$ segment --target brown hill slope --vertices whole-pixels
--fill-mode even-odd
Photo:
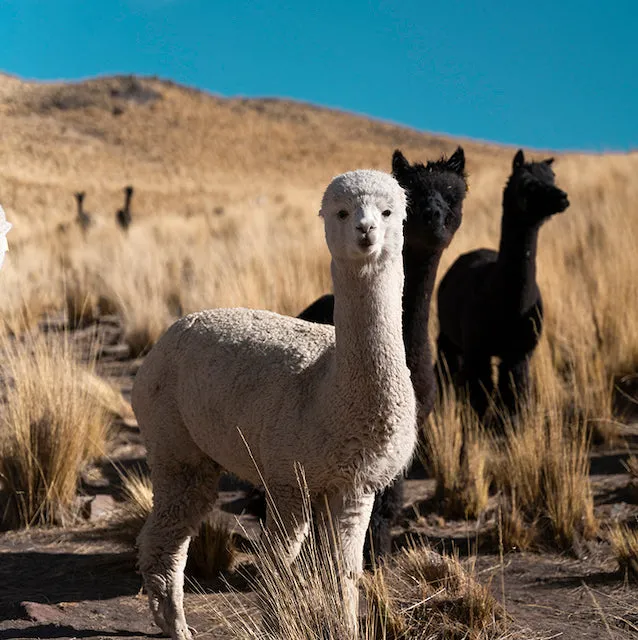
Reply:
[[[296,189],[320,189],[335,173],[359,167],[388,168],[392,150],[399,145],[410,157],[425,158],[452,151],[457,141],[345,113],[286,100],[222,98],[156,79],[125,77],[100,78],[77,83],[33,83],[0,74],[0,193],[6,208],[19,215],[66,215],[73,210],[72,190],[88,190],[88,206],[106,206],[110,211],[120,199],[120,188],[129,181],[138,186],[143,204],[139,210],[158,212],[204,211],[217,205],[260,195],[274,196]],[[464,142],[472,166],[509,156],[510,150],[473,142]]]

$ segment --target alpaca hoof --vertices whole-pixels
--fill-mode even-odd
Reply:
[[[152,613],[155,624],[160,628],[163,634],[167,637],[171,637],[172,633],[170,627],[166,621],[164,617],[159,610],[152,610]]]
[[[174,633],[171,638],[174,640],[193,640],[193,636],[198,633],[196,629],[188,625],[181,625],[176,628]]]

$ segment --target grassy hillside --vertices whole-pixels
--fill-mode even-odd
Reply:
[[[443,262],[441,273],[462,250],[498,244],[501,192],[510,169],[513,149],[467,141],[451,140],[349,114],[283,100],[224,99],[160,80],[125,77],[96,79],[74,84],[31,83],[0,75],[0,199],[15,227],[11,235],[13,251],[0,277],[5,293],[0,304],[6,314],[34,317],[63,305],[69,288],[93,305],[100,297],[127,316],[129,326],[152,324],[155,337],[176,314],[207,306],[248,305],[295,313],[329,287],[328,260],[320,222],[315,216],[323,186],[339,171],[363,167],[389,168],[392,150],[399,146],[410,160],[423,160],[451,152],[460,141],[466,150],[470,180],[464,223]],[[616,372],[638,369],[638,288],[636,248],[638,237],[638,153],[606,155],[561,155],[555,165],[558,183],[569,192],[572,207],[541,231],[539,275],[549,311],[548,334],[560,342],[554,357],[569,357],[570,351],[602,345],[603,357]],[[55,231],[58,224],[75,217],[75,190],[87,190],[86,206],[97,222],[85,242],[73,227],[64,235]],[[127,239],[114,226],[114,214],[122,200],[122,186],[135,184],[134,227]]]

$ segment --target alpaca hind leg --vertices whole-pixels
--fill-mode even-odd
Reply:
[[[376,493],[368,530],[365,538],[364,553],[364,563],[366,567],[373,567],[379,559],[391,554],[392,548],[392,528],[397,521],[403,505],[404,476],[400,476],[383,490]]]
[[[530,387],[529,358],[527,357],[514,362],[502,361],[499,366],[498,385],[500,397],[504,409],[510,416],[514,416],[518,413],[518,409],[526,403],[529,397]]]
[[[332,548],[332,553],[336,563],[342,560],[342,584],[346,618],[347,624],[354,633],[353,637],[357,637],[358,623],[358,581],[363,569],[363,551],[375,497],[373,493],[354,495],[335,495],[326,500],[322,508],[324,520],[330,518],[334,528],[334,535],[328,535]]]
[[[217,496],[217,485],[221,469],[214,461],[203,457],[197,462],[181,463],[173,460],[161,463],[157,460],[153,460],[152,473],[154,500],[153,509],[138,538],[139,552],[139,565],[149,597],[150,608],[155,621],[164,633],[176,640],[187,640],[192,637],[185,619],[183,604],[184,571],[190,539],[196,532],[203,519],[210,510]]]

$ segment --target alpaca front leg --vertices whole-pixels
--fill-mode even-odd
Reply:
[[[390,554],[392,549],[392,528],[397,520],[403,505],[404,476],[400,476],[383,490],[376,493],[368,530],[365,537],[364,556],[364,563],[367,568],[375,566],[378,560]]]
[[[464,358],[464,376],[468,386],[470,403],[475,412],[481,420],[485,417],[493,390],[493,385],[491,359],[489,355],[469,355]]]
[[[499,366],[499,373],[498,384],[500,397],[504,408],[510,416],[517,415],[518,409],[528,400],[531,383],[529,369],[529,356],[514,362],[502,361]]]
[[[343,562],[342,571],[342,584],[346,618],[348,625],[353,631],[355,638],[358,627],[358,612],[359,608],[358,581],[363,569],[363,552],[374,501],[374,493],[349,496],[337,495],[330,498],[324,506],[324,518],[327,510],[334,526],[334,536],[328,535],[333,547],[332,552],[336,562],[340,556]]]
[[[437,353],[436,372],[439,389],[443,388],[447,384],[457,384],[459,373],[461,369],[461,352],[453,342],[444,334],[440,333],[437,339]]]

